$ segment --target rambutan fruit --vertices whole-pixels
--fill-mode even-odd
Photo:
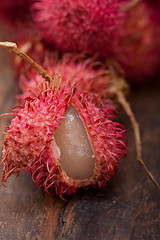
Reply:
[[[151,2],[144,0],[142,0],[132,8],[127,11],[127,20],[123,24],[120,30],[122,38],[119,38],[119,42],[114,53],[117,52],[114,56],[114,60],[118,61],[126,72],[127,77],[130,82],[139,83],[144,81],[153,77],[159,68],[160,60],[160,29],[159,24],[160,20],[160,16],[155,6],[151,5]]]
[[[33,18],[37,26],[41,31],[45,39],[50,43],[55,45],[59,49],[63,51],[76,52],[86,52],[92,55],[96,53],[100,55],[100,58],[108,56],[115,43],[119,37],[119,26],[124,22],[125,18],[125,13],[118,10],[123,6],[126,1],[112,0],[108,1],[104,0],[83,0],[79,1],[67,0],[38,0],[40,1],[33,0]]]
[[[24,107],[15,111],[15,116],[12,120],[4,140],[4,146],[2,163],[4,163],[4,169],[2,178],[2,182],[6,182],[8,178],[11,174],[19,175],[21,171],[29,169],[30,174],[39,187],[43,186],[48,193],[53,194],[58,194],[62,198],[75,193],[78,188],[91,185],[95,187],[101,187],[105,185],[108,180],[112,177],[121,161],[121,157],[126,156],[126,145],[125,130],[120,124],[113,121],[114,113],[110,108],[104,108],[97,99],[96,95],[90,94],[70,85],[70,81],[65,82],[62,80],[60,85],[55,88],[54,84],[41,84],[41,90],[38,96],[33,98],[32,101],[26,101]]]
[[[23,106],[14,114],[16,117],[12,120],[4,141],[3,158],[1,164],[4,163],[4,170],[2,178],[2,184],[6,181],[11,174],[19,174],[28,167],[33,179],[36,181],[38,186],[44,186],[47,192],[52,191],[60,195],[61,199],[65,195],[69,195],[76,191],[78,187],[86,187],[90,185],[101,187],[112,177],[120,162],[120,157],[125,156],[127,150],[126,145],[125,130],[120,124],[113,122],[114,113],[110,106],[104,107],[95,94],[86,92],[78,87],[78,82],[67,80],[60,80],[60,76],[56,75],[59,78],[53,78],[53,74],[51,74],[35,62],[28,56],[19,50],[15,43],[7,42],[0,42],[0,46],[10,51],[19,56],[23,59],[41,75],[45,80],[39,84],[39,91],[36,92],[35,97],[30,97],[25,101]],[[109,67],[113,78],[107,90],[108,97],[117,98],[118,102],[122,105],[132,124],[135,136],[137,159],[155,185],[160,189],[160,186],[155,179],[144,163],[141,156],[141,139],[138,124],[128,102],[127,102],[120,86],[121,78],[117,79],[114,65]],[[80,158],[86,155],[85,162],[89,170],[83,171],[83,166],[84,161]],[[81,168],[82,172],[79,174]]]
[[[103,60],[112,58],[118,62],[126,72],[127,78],[130,82],[141,82],[152,77],[156,72],[159,67],[160,59],[160,42],[159,44],[160,29],[159,25],[160,17],[158,12],[154,6],[148,0],[143,0],[133,6],[129,10],[125,10],[132,1],[116,1],[92,0],[74,1],[70,0],[64,1],[54,0],[50,1],[46,0],[35,1],[33,3],[33,18],[37,26],[41,31],[45,39],[63,52],[65,51],[86,52],[91,55],[97,54],[100,59]]]

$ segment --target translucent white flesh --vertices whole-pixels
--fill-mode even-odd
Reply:
[[[63,169],[68,176],[74,179],[84,179],[89,177],[93,175],[93,173],[95,165],[95,159],[93,151],[88,135],[80,117],[77,111],[73,105],[71,105],[67,110],[64,116],[68,118],[67,119],[63,119],[61,122],[60,128],[55,131],[55,139],[56,143],[60,149],[61,154],[60,158],[60,162]]]

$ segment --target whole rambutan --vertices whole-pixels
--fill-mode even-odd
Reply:
[[[55,45],[59,49],[63,51],[68,51],[83,52],[85,51],[90,54],[99,54],[101,58],[108,56],[119,36],[119,26],[124,22],[125,18],[125,13],[118,10],[123,6],[126,1],[112,0],[108,1],[104,0],[80,0],[76,1],[72,0],[42,0],[38,1],[34,0],[33,3],[33,18],[37,26],[41,31],[45,39],[50,43]]]
[[[91,55],[97,54],[101,60],[112,58],[118,62],[125,71],[128,79],[132,82],[141,82],[152,77],[156,72],[159,67],[160,59],[160,45],[159,41],[160,31],[159,23],[160,19],[159,13],[151,1],[147,0],[143,0],[128,10],[124,10],[130,3],[130,1],[118,1],[113,0],[109,1],[100,0],[88,1],[84,0],[78,1],[69,0],[65,1],[53,0],[41,0],[39,1],[33,0],[33,18],[37,26],[41,31],[45,39],[59,49],[63,51],[87,52]]]
[[[65,82],[62,80],[60,85],[55,88],[54,84],[49,85],[46,83],[41,85],[41,90],[38,96],[33,98],[32,101],[26,101],[24,107],[16,112],[14,117],[11,122],[4,140],[4,146],[2,163],[4,163],[4,170],[2,178],[2,182],[6,182],[8,178],[11,174],[19,175],[21,171],[26,170],[28,168],[33,179],[39,187],[43,186],[48,193],[60,195],[62,197],[75,193],[78,188],[83,187],[91,186],[102,187],[113,176],[115,171],[120,163],[120,158],[126,155],[126,145],[125,130],[119,123],[113,122],[114,112],[109,108],[104,108],[98,100],[96,96],[90,94],[70,85],[70,81]]]
[[[120,29],[122,38],[120,39],[116,48],[116,53],[113,58],[118,61],[126,72],[128,80],[135,83],[139,83],[152,77],[153,77],[159,68],[160,60],[160,26],[159,28],[160,17],[159,13],[153,4],[153,1],[152,3],[146,0],[141,0],[137,5],[130,9],[127,13],[127,19]]]

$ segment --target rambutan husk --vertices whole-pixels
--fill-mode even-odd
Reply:
[[[65,75],[64,79],[57,74],[51,72],[51,68],[49,73],[34,62],[24,53],[20,52],[16,45],[8,42],[5,47],[19,56],[31,64],[31,68],[33,65],[43,77],[39,76],[37,72],[32,72],[28,71],[29,76],[23,74],[23,80],[31,77],[30,85],[36,79],[38,79],[37,88],[32,96],[27,95],[27,90],[25,94],[26,99],[22,108],[14,109],[15,118],[11,119],[11,123],[4,140],[4,146],[2,163],[4,163],[2,182],[6,182],[8,178],[11,174],[19,175],[21,171],[25,171],[28,167],[33,179],[39,187],[43,186],[48,193],[59,194],[62,198],[75,192],[79,187],[86,187],[90,185],[100,187],[104,186],[106,182],[112,177],[121,161],[121,157],[125,156],[127,152],[125,130],[119,123],[113,122],[115,111],[111,107],[111,99],[105,107],[96,93],[94,93],[93,84],[95,81],[92,63],[84,62],[84,68],[81,61],[77,64],[75,59],[66,56],[62,61],[62,66],[57,64],[57,68],[65,68],[63,75]],[[87,132],[93,151],[95,159],[95,164],[92,176],[82,179],[71,178],[67,175],[60,163],[60,155],[57,156],[56,144],[54,136],[55,130],[61,126],[61,121],[65,118],[64,114],[72,104],[77,111]],[[103,70],[97,68],[95,71],[97,78],[101,78],[99,82],[101,89],[105,88],[103,79],[105,74],[109,79],[109,75]],[[83,79],[82,69],[86,73],[91,72],[89,78]],[[84,91],[84,85],[87,88],[87,82],[89,86],[87,90]],[[75,75],[70,72],[75,69]],[[78,80],[78,73],[82,73]],[[107,87],[107,77],[105,81]],[[66,64],[70,62],[70,66]]]
[[[90,185],[100,187],[104,186],[105,184],[113,175],[121,161],[121,157],[126,155],[126,146],[125,129],[119,123],[113,122],[114,111],[109,108],[103,108],[95,96],[70,86],[70,83],[62,80],[60,85],[55,88],[53,83],[49,86],[42,84],[42,88],[37,98],[35,98],[31,101],[26,101],[24,107],[16,112],[16,117],[11,120],[11,124],[8,130],[4,140],[3,160],[4,166],[2,182],[5,182],[11,174],[19,175],[19,173],[29,167],[30,174],[39,187],[43,186],[48,193],[54,193],[59,194],[63,199],[63,195],[69,195],[72,193],[76,192],[77,188],[89,186]],[[55,145],[54,132],[59,127],[64,115],[65,111],[73,104],[79,114],[86,129],[93,148],[96,161],[95,162],[95,167],[92,176],[84,179],[73,179],[66,174],[60,163],[60,156],[54,153]]]
[[[112,77],[110,73],[103,65],[103,64],[93,58],[87,58],[83,55],[66,54],[59,58],[58,54],[59,53],[55,52],[49,55],[47,54],[44,58],[44,66],[47,70],[50,75],[58,74],[59,76],[63,78],[63,81],[70,81],[73,87],[76,85],[77,88],[81,90],[85,90],[93,94],[96,94],[100,98],[104,105],[113,104],[113,102],[109,104],[110,100],[106,96],[106,89],[110,83]],[[22,93],[18,98],[32,97],[36,95],[39,91],[39,84],[44,83],[44,78],[36,73],[35,75],[35,69],[25,66],[19,75],[19,86],[22,92]]]

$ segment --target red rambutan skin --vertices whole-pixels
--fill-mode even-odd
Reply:
[[[124,21],[125,17],[125,13],[118,10],[123,6],[126,1],[112,0],[108,1],[104,0],[80,0],[76,1],[70,0],[42,0],[38,1],[34,0],[33,3],[33,18],[37,26],[41,31],[45,39],[50,43],[55,45],[59,49],[63,51],[86,52],[93,55],[97,53],[101,58],[105,58],[110,55],[110,51],[119,37],[119,27]]]
[[[160,26],[159,28],[160,17],[159,13],[155,7],[148,1],[142,0],[134,7],[128,11],[127,19],[122,26],[121,30],[121,34],[122,38],[120,39],[115,51],[114,59],[119,62],[125,71],[127,76],[127,79],[131,82],[136,83],[140,83],[150,79],[154,76],[159,68],[160,60]]]
[[[56,52],[50,56],[52,57],[46,56],[43,64],[45,69],[51,74],[57,74],[63,78],[63,81],[67,81],[69,80],[73,87],[75,86],[82,91],[85,90],[91,93],[97,94],[106,105],[109,101],[109,99],[106,99],[107,95],[106,90],[109,85],[112,78],[111,73],[99,62],[94,59],[85,59],[85,57],[80,55],[68,54],[64,55],[60,60]],[[39,91],[39,84],[43,83],[44,80],[41,75],[35,74],[35,70],[29,67],[25,66],[23,70],[19,76],[19,84],[20,88],[23,93],[19,98],[27,97],[31,97],[36,95]]]
[[[52,84],[49,88],[46,84],[41,86],[42,88],[40,94],[31,101],[26,101],[24,107],[16,112],[14,117],[11,122],[4,140],[4,146],[2,163],[4,163],[4,169],[2,178],[2,182],[6,182],[8,178],[11,174],[19,175],[21,171],[26,170],[27,166],[32,177],[39,187],[43,186],[47,192],[57,194],[61,197],[75,193],[78,187],[85,187],[90,185],[100,187],[104,186],[106,182],[113,176],[115,171],[120,163],[122,157],[126,155],[126,144],[125,131],[122,125],[112,121],[115,113],[109,108],[100,107],[100,103],[97,104],[97,100],[96,96],[92,96],[87,93],[72,87],[69,82],[62,83],[55,91]],[[56,149],[54,137],[54,131],[58,128],[66,110],[71,104],[73,104],[81,117],[88,134],[93,147],[96,160],[93,176],[82,180],[71,179],[66,175],[61,166],[59,160],[59,154],[56,153]]]
[[[87,52],[92,55],[97,54],[100,59],[112,58],[118,62],[126,72],[127,78],[130,82],[137,83],[143,82],[153,77],[159,68],[160,58],[160,45],[159,41],[160,33],[160,29],[159,25],[160,19],[159,13],[153,3],[148,0],[143,0],[126,12],[124,13],[121,7],[124,7],[130,1],[97,1],[99,0],[89,1],[85,0],[77,1],[39,0],[41,1],[33,1],[33,19],[47,41],[63,51]]]

